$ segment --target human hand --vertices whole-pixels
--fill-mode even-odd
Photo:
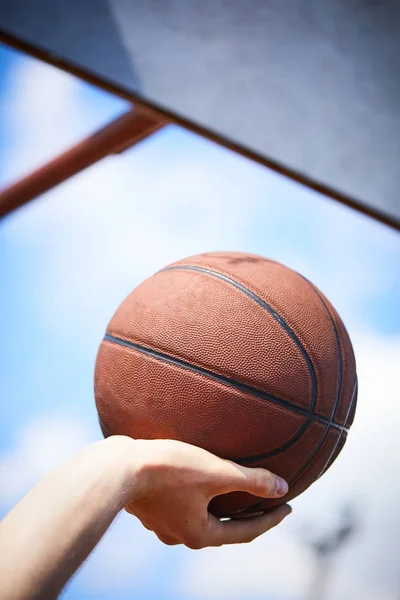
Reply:
[[[160,440],[136,440],[123,436],[112,436],[88,446],[38,483],[0,523],[0,578],[1,582],[0,599],[56,598],[68,580],[93,549],[123,507],[135,515],[166,544],[183,544],[194,549],[225,544],[248,542],[279,523],[290,511],[289,506],[281,506],[261,516],[222,522],[207,512],[208,505],[213,496],[234,491],[244,491],[262,497],[280,497],[285,495],[288,486],[284,481],[278,491],[277,484],[280,480],[266,470],[246,468],[219,458],[201,449],[178,441]]]
[[[221,459],[204,450],[185,443],[171,440],[134,440],[135,450],[134,468],[135,490],[134,499],[125,507],[128,512],[136,516],[146,528],[153,531],[162,542],[169,545],[183,544],[192,549],[199,549],[209,546],[249,542],[281,522],[292,511],[288,505],[283,505],[262,515],[238,520],[222,521],[210,514],[207,509],[210,500],[218,495],[235,491],[243,491],[264,498],[283,497],[287,492],[287,483],[263,468],[246,468],[229,461]]]

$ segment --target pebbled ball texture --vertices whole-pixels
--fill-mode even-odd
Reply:
[[[202,254],[181,260],[160,271],[139,285],[123,302],[111,320],[98,353],[95,372],[95,398],[103,435],[121,434],[144,439],[165,438],[181,440],[204,448],[219,456],[247,466],[267,468],[289,481],[290,491],[283,499],[265,500],[241,492],[219,496],[210,503],[210,511],[219,517],[240,516],[256,510],[264,510],[290,500],[301,493],[326,471],[341,451],[354,416],[357,397],[357,382],[353,349],[347,332],[335,309],[314,285],[297,273],[279,263],[257,256],[238,253],[223,252]]]

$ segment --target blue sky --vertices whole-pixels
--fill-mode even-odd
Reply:
[[[163,546],[131,517],[122,515],[66,591],[65,598],[150,598],[205,599],[234,598],[284,600],[303,598],[313,572],[313,561],[297,532],[313,520],[318,531],[332,527],[343,503],[354,500],[360,505],[365,523],[362,533],[350,543],[337,565],[329,599],[391,600],[399,596],[395,554],[399,552],[400,522],[396,512],[400,495],[400,483],[392,482],[390,494],[383,493],[392,474],[400,468],[397,445],[400,343],[400,238],[396,232],[173,125],[167,127],[122,155],[105,159],[8,217],[0,225],[0,308],[4,318],[0,353],[0,511],[4,514],[40,476],[85,444],[100,437],[93,400],[93,370],[97,348],[108,320],[120,302],[141,280],[173,260],[202,251],[233,250],[258,253],[281,261],[314,281],[337,307],[354,341],[360,379],[360,399],[357,419],[342,456],[326,476],[293,504],[295,511],[286,525],[250,546],[195,552]],[[65,74],[0,46],[0,182],[2,186],[29,171],[123,112],[126,104]]]

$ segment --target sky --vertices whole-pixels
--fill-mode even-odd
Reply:
[[[255,600],[305,600],[315,573],[315,557],[306,541],[334,529],[346,504],[356,507],[360,528],[336,558],[329,579],[328,600],[398,600],[400,592],[400,515],[398,509],[400,497],[398,427],[400,420],[400,238],[397,232],[172,124],[121,155],[106,158],[6,218],[0,225],[0,308],[3,319],[0,352],[0,511],[3,516],[45,473],[86,444],[101,437],[93,399],[93,375],[96,352],[109,319],[124,297],[142,280],[174,260],[205,251],[229,250],[255,253],[281,261],[313,281],[335,305],[350,334],[355,348],[360,386],[357,416],[344,450],[329,472],[293,503],[293,513],[282,526],[249,545],[192,551],[179,547],[166,547],[131,516],[122,513],[63,594],[66,599],[114,598],[217,600],[224,598]],[[123,113],[127,103],[89,86],[60,71],[0,46],[0,187],[8,184]]]

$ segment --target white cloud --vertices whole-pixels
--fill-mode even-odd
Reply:
[[[77,419],[73,415],[67,414],[54,413],[40,415],[25,425],[17,432],[13,446],[7,454],[1,455],[0,468],[0,507],[9,508],[14,504],[43,476],[80,449],[86,444],[92,441],[91,432]]]
[[[240,599],[299,598],[310,583],[312,575],[312,560],[300,543],[288,533],[286,526],[282,526],[248,545],[232,546],[215,549],[207,549],[197,553],[187,554],[186,559],[181,565],[181,573],[175,590],[185,598],[218,600],[228,598]]]
[[[4,156],[5,162],[3,168],[9,182],[40,166],[79,139],[82,129],[81,118],[77,110],[79,101],[79,81],[52,67],[38,61],[22,62],[13,72],[10,81],[9,101],[5,107],[5,119],[15,141]]]
[[[77,328],[85,328],[87,340],[101,336],[108,319],[121,301],[141,280],[166,264],[183,256],[213,249],[228,249],[240,245],[241,232],[249,227],[256,213],[257,200],[245,206],[242,202],[244,187],[247,191],[251,186],[247,179],[237,182],[227,180],[227,173],[219,170],[217,165],[194,161],[190,156],[166,165],[157,160],[144,148],[138,148],[134,157],[110,157],[70,180],[36,203],[29,206],[9,220],[6,234],[11,244],[28,252],[40,252],[40,260],[32,261],[33,277],[31,271],[29,292],[40,322],[57,329],[60,335],[75,336]]]
[[[148,571],[149,566],[156,563],[165,550],[154,534],[145,529],[138,520],[123,512],[117,518],[82,568],[77,577],[76,583],[82,589],[93,594],[100,595],[108,594],[112,597],[134,586],[144,573]]]
[[[2,184],[7,184],[41,166],[82,139],[104,125],[107,120],[127,103],[117,99],[98,105],[93,100],[89,101],[88,86],[76,78],[56,68],[30,58],[18,62],[8,79],[8,88],[3,100],[4,131],[9,130],[13,143],[8,145],[7,152],[3,154]],[[86,94],[81,93],[86,85]]]

